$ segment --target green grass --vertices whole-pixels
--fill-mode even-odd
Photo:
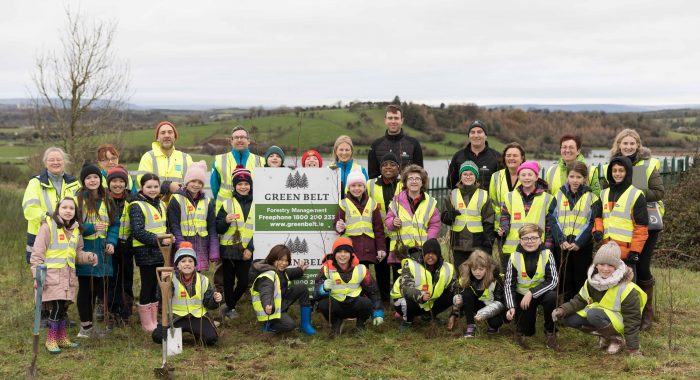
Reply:
[[[675,140],[686,140],[693,141],[695,142],[700,141],[700,135],[696,134],[685,133],[673,131],[668,131],[667,133],[667,137],[668,137]]]
[[[491,379],[514,378],[560,378],[583,379],[592,377],[619,378],[698,378],[700,374],[700,334],[696,325],[700,314],[700,299],[697,295],[700,273],[683,270],[670,270],[656,268],[658,319],[652,331],[641,334],[643,358],[632,358],[624,354],[610,356],[596,350],[596,338],[565,328],[560,328],[559,339],[562,349],[556,353],[544,348],[540,322],[536,337],[526,338],[532,349],[525,351],[511,342],[512,326],[506,326],[496,337],[488,338],[481,325],[474,340],[461,339],[462,324],[454,333],[439,329],[437,337],[426,338],[427,326],[417,326],[415,331],[400,334],[387,306],[387,323],[358,334],[348,331],[335,341],[327,338],[327,326],[318,313],[313,316],[318,336],[308,337],[298,332],[278,337],[265,337],[260,332],[247,296],[240,302],[238,319],[225,322],[218,346],[206,349],[196,346],[186,334],[184,354],[168,359],[178,378],[280,378],[290,379],[325,378],[484,378]],[[4,354],[0,356],[0,378],[21,378],[31,359],[33,291],[29,268],[23,260],[24,226],[20,210],[21,190],[2,187],[0,191],[0,210],[5,217],[0,220],[0,240],[5,251],[0,257],[4,275],[0,278],[0,308],[2,315],[0,330]],[[82,342],[82,347],[51,356],[43,348],[46,331],[42,331],[38,365],[40,378],[78,379],[83,378],[152,378],[153,368],[161,366],[161,346],[153,343],[132,318],[132,326],[113,330],[106,340]],[[673,316],[672,349],[667,349],[669,316]],[[69,309],[70,319],[77,320],[77,308],[73,304]],[[673,290],[674,308],[670,306],[669,281]],[[291,315],[298,320],[298,307],[292,306]],[[75,337],[77,327],[69,332]]]

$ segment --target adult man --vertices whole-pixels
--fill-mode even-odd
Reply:
[[[448,181],[447,186],[451,189],[456,187],[459,182],[459,168],[465,161],[470,160],[478,165],[481,180],[480,187],[488,192],[491,175],[500,169],[501,160],[500,155],[497,151],[489,147],[487,140],[487,129],[486,124],[476,119],[469,127],[468,132],[469,142],[465,148],[459,150],[453,155],[448,168]]]
[[[162,121],[155,127],[155,135],[156,141],[152,143],[152,149],[144,154],[140,161],[137,173],[137,183],[140,187],[140,181],[142,176],[147,173],[153,173],[159,176],[161,184],[161,194],[166,195],[172,194],[180,188],[188,167],[194,162],[190,155],[181,151],[175,149],[175,141],[177,140],[178,134],[174,124],[168,121]]]
[[[265,159],[250,152],[248,148],[250,141],[248,132],[244,127],[239,125],[232,130],[230,142],[232,148],[230,152],[222,154],[216,156],[212,167],[212,171],[210,181],[212,193],[215,199],[218,197],[231,198],[233,191],[232,173],[236,169],[237,165],[242,165],[246,170],[251,170],[256,167],[265,167]]]
[[[548,168],[544,179],[547,181],[549,187],[548,190],[553,196],[560,189],[562,185],[566,183],[567,173],[567,166],[575,161],[579,161],[586,164],[586,160],[581,153],[581,139],[577,136],[567,134],[561,137],[560,142],[560,151],[561,157],[556,164]],[[587,183],[593,193],[600,197],[600,190],[599,175],[597,166],[590,166]]]
[[[380,176],[380,159],[390,152],[394,154],[398,159],[400,166],[400,170],[411,164],[415,164],[423,167],[423,158],[422,149],[418,140],[403,133],[402,127],[404,119],[401,108],[397,105],[390,105],[386,107],[384,122],[387,128],[384,136],[376,140],[371,144],[368,156],[368,177],[371,179]]]

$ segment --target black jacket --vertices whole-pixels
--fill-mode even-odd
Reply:
[[[555,261],[551,251],[548,251],[549,259],[547,264],[545,264],[544,282],[530,290],[534,298],[538,298],[549,291],[555,291],[558,283],[558,275]],[[514,308],[517,302],[516,297],[516,291],[518,280],[521,276],[521,273],[516,273],[516,268],[509,262],[506,271],[504,291],[507,308]],[[524,256],[526,274],[531,278],[535,275],[541,251],[545,249],[542,244],[533,252],[526,252],[520,244],[515,249]]]
[[[266,305],[273,305],[273,313],[274,311],[274,283],[267,278],[261,278],[257,281],[258,276],[264,272],[271,270],[275,271],[280,281],[280,288],[283,300],[288,287],[288,280],[291,281],[301,278],[303,275],[304,271],[297,267],[288,268],[282,273],[278,271],[271,265],[265,263],[263,259],[253,262],[249,271],[249,279],[253,289],[260,293],[260,297],[263,307]]]
[[[140,266],[147,265],[164,265],[164,259],[157,243],[156,235],[150,232],[145,229],[145,217],[141,208],[132,201],[129,208],[130,225],[131,225],[133,239],[137,240],[144,244],[143,246],[133,247],[133,251],[136,264]],[[150,199],[141,192],[139,192],[136,197],[135,201],[144,201],[150,204],[158,210],[160,201],[157,197],[155,200]],[[161,217],[167,218],[166,214]]]
[[[488,191],[492,174],[501,169],[501,154],[495,150],[490,148],[487,140],[485,148],[478,156],[474,154],[471,149],[471,144],[467,144],[465,148],[459,150],[453,155],[448,168],[448,181],[447,185],[450,189],[455,188],[460,181],[459,176],[459,171],[460,167],[465,161],[470,160],[474,162],[479,167],[480,177],[479,179],[481,188]]]
[[[381,174],[380,169],[380,161],[384,155],[390,152],[394,153],[399,161],[400,165],[400,170],[411,164],[415,164],[423,167],[423,155],[421,146],[417,139],[404,134],[403,129],[396,135],[389,135],[387,130],[384,136],[374,141],[371,145],[368,154],[368,168],[367,172],[369,179],[376,178]]]
[[[234,260],[243,260],[243,249],[238,245],[222,245],[220,240],[220,255],[221,259]],[[252,192],[246,196],[242,196],[234,191],[233,195],[240,205],[244,220],[247,219],[249,213],[253,202],[252,196]],[[216,232],[222,236],[229,228],[231,224],[225,221],[227,214],[222,206],[216,215]],[[254,237],[249,243],[247,249],[254,253]]]

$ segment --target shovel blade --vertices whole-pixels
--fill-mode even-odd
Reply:
[[[172,356],[177,355],[182,353],[182,328],[169,328],[166,335],[167,337],[167,356]]]

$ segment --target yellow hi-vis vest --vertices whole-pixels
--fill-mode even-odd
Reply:
[[[367,186],[367,192],[370,198],[374,199],[374,200],[380,207],[380,211],[382,222],[386,219],[387,209],[385,202],[383,194],[383,186],[378,185],[377,182],[380,178],[375,178],[368,181]],[[394,196],[398,195],[403,188],[403,185],[401,181],[396,182],[396,188],[394,192]],[[391,233],[385,225],[385,236],[389,237]]]
[[[588,224],[592,213],[591,206],[599,199],[596,195],[589,191],[578,199],[572,210],[570,207],[570,202],[561,189],[555,195],[556,203],[556,214],[558,224],[565,236],[574,235],[577,239]]]
[[[413,215],[401,205],[394,198],[388,207],[393,211],[395,216],[400,218],[402,222],[402,226],[397,230],[392,233],[393,236],[390,243],[390,251],[396,251],[397,244],[402,244],[406,247],[421,247],[427,239],[427,230],[430,219],[436,209],[437,202],[434,198],[425,193],[423,195],[427,198],[421,202]]]
[[[163,202],[159,201],[159,208],[157,209],[147,202],[143,201],[137,201],[129,205],[132,207],[137,204],[142,210],[145,220],[145,230],[154,234],[162,234],[167,232],[166,223],[166,210]],[[134,237],[132,245],[134,247],[144,246],[145,245]]]
[[[631,185],[630,185],[620,197],[615,204],[611,211],[609,200],[610,188],[602,190],[601,194],[603,205],[602,213],[604,230],[604,239],[610,239],[626,243],[632,243],[634,226],[633,219],[633,208],[636,201],[643,192]]]
[[[428,292],[431,296],[429,300],[421,304],[420,307],[427,311],[431,310],[435,300],[439,298],[451,282],[454,274],[454,268],[451,263],[444,261],[439,271],[439,276],[437,284],[433,284],[433,278],[431,272],[425,269],[425,267],[413,259],[404,259],[402,262],[402,267],[407,265],[414,279],[414,283],[417,289],[423,292]],[[391,293],[391,297],[395,299],[402,298],[401,289],[400,278],[395,281]]]
[[[189,198],[181,194],[173,194],[171,200],[175,198],[180,206],[180,225],[182,236],[193,236],[198,235],[204,237],[208,236],[207,223],[207,218],[209,203],[209,198],[203,196],[197,203],[196,208],[189,199]]]
[[[76,180],[73,182],[66,182],[64,175],[62,178],[61,192],[59,195],[49,178],[48,184],[42,183],[39,176],[35,176],[29,182],[25,191],[22,203],[24,217],[28,221],[27,228],[27,233],[34,235],[38,234],[40,225],[47,215],[52,215],[59,200],[65,197],[69,197],[77,199],[76,193],[81,187],[80,182]],[[31,252],[32,246],[27,246],[27,252]]]
[[[510,260],[511,265],[515,268],[517,279],[516,292],[522,295],[524,295],[531,289],[543,283],[545,274],[545,268],[549,261],[550,252],[548,249],[544,249],[538,254],[540,255],[535,274],[531,279],[527,273],[524,257],[522,253],[516,251],[511,255]]]
[[[195,277],[193,281],[195,285],[195,294],[190,296],[185,287],[177,278],[177,276],[173,276],[172,280],[174,291],[171,302],[172,302],[172,311],[174,315],[181,316],[186,316],[191,314],[193,317],[200,318],[207,312],[203,305],[203,297],[208,287],[209,282],[207,277],[195,272],[194,273]]]
[[[183,182],[187,169],[193,162],[190,155],[181,151],[174,149],[170,156],[166,156],[162,151],[158,142],[152,142],[152,149],[144,154],[140,161],[137,173],[137,182],[140,186],[141,177],[148,173],[155,173],[159,178],[161,183],[165,181]]]
[[[124,241],[128,240],[131,235],[131,231],[129,213],[129,209],[130,203],[127,201],[125,201],[121,217],[120,218],[119,239]]]
[[[461,232],[466,226],[469,232],[474,233],[478,233],[483,232],[483,228],[481,215],[481,211],[488,199],[488,195],[485,190],[477,189],[471,197],[468,205],[464,205],[464,201],[459,189],[457,188],[452,190],[451,195],[451,202],[454,208],[460,213],[451,226],[451,230],[455,232]]]
[[[257,320],[263,322],[281,318],[281,309],[282,303],[281,284],[279,278],[276,272],[272,270],[270,270],[260,274],[254,281],[250,289],[253,308],[256,314]],[[274,291],[273,295],[274,303],[274,309],[272,314],[268,315],[265,313],[260,296],[259,292],[255,290],[255,284],[259,278],[267,278],[273,282]]]
[[[45,253],[45,263],[48,269],[59,269],[68,265],[70,268],[75,269],[75,264],[76,252],[80,234],[78,229],[74,229],[71,234],[70,238],[68,238],[64,228],[59,229],[55,221],[50,217],[46,217],[50,232],[50,237],[49,244]]]
[[[624,336],[624,325],[621,310],[622,303],[633,290],[638,292],[640,299],[640,315],[647,301],[647,294],[638,286],[631,282],[627,282],[621,285],[616,285],[606,291],[600,302],[594,302],[588,292],[588,281],[586,281],[578,294],[587,301],[588,305],[576,313],[580,316],[586,318],[588,311],[595,308],[603,310],[610,320],[616,331]]]
[[[234,241],[234,236],[237,230],[240,235],[241,243],[243,248],[247,248],[253,237],[255,216],[254,215],[255,204],[252,202],[247,218],[243,220],[243,212],[241,206],[236,198],[226,198],[222,202],[221,198],[217,198],[217,210],[223,207],[226,214],[234,213],[234,219],[225,233],[220,238],[220,244],[226,246],[237,244],[239,243]]]
[[[229,151],[228,153],[220,154],[215,157],[214,166],[220,177],[220,185],[217,196],[217,199],[222,198],[232,198],[234,187],[232,180],[232,175],[237,165],[232,153]],[[252,172],[252,169],[258,167],[264,167],[266,162],[264,157],[250,153],[244,167]]]
[[[353,202],[344,197],[343,199],[339,201],[339,206],[345,213],[345,218],[346,228],[343,235],[348,236],[357,236],[366,235],[371,238],[375,238],[372,222],[372,215],[378,204],[371,198],[369,198],[362,212],[360,212]]]
[[[485,289],[482,294],[478,299],[488,305],[494,301],[494,293],[496,285],[496,280],[494,279],[490,285]],[[460,276],[459,281],[460,287],[464,288],[465,287],[461,277]],[[470,285],[470,289],[475,296],[477,293],[476,289]]]
[[[519,234],[518,230],[526,223],[538,224],[544,232],[546,221],[546,215],[553,198],[549,193],[544,192],[534,198],[528,213],[525,212],[524,205],[521,196],[517,189],[507,194],[505,204],[511,216],[510,220],[511,224],[509,232],[506,238],[506,242],[503,246],[503,252],[509,254],[514,252],[519,242]],[[543,241],[545,237],[543,232],[541,237]]]
[[[510,175],[507,169],[500,170],[491,177],[488,194],[492,201],[492,206],[495,213],[494,230],[496,231],[499,229],[500,225],[501,208],[505,202],[507,195],[510,191],[508,187],[506,176]],[[521,184],[517,179],[514,188],[515,188]]]
[[[553,195],[566,183],[566,171],[562,169],[561,165],[557,162],[552,166],[548,168],[545,175],[545,179],[549,187],[548,192]],[[595,179],[597,179],[598,173],[597,166],[591,165],[588,171],[588,186],[591,187]],[[584,163],[586,161],[579,161]]]
[[[656,158],[651,158],[649,159],[641,160],[637,162],[634,166],[644,166],[647,184],[654,170],[660,171],[660,161]],[[663,217],[665,213],[665,206],[663,200],[656,201],[657,202],[660,215]],[[607,169],[610,164],[605,164],[603,167],[604,172],[607,173]],[[652,201],[648,203],[653,203]],[[602,192],[601,197],[602,199]],[[634,170],[633,173],[634,176]]]
[[[358,297],[362,291],[361,284],[367,272],[367,268],[362,264],[359,264],[353,268],[353,273],[348,283],[344,282],[337,270],[331,270],[329,275],[329,269],[324,266],[323,271],[324,276],[332,280],[333,284],[330,291],[330,296],[334,299],[342,303],[347,297],[354,298]]]
[[[107,209],[105,201],[99,201],[100,205],[97,214],[93,213],[88,213],[86,212],[83,219],[83,223],[87,223],[94,224],[100,223],[104,224],[108,227],[110,223]],[[94,233],[83,237],[84,240],[95,240],[99,238],[104,239],[107,234],[107,228],[105,230],[100,232],[95,229]],[[86,210],[86,208],[83,209]]]

